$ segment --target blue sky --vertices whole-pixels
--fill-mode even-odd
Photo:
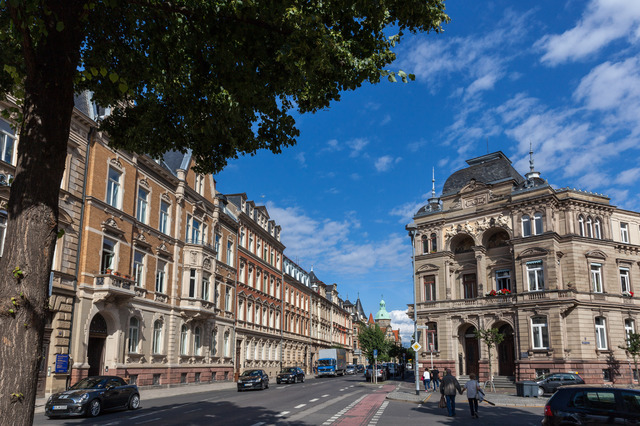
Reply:
[[[523,175],[528,171],[528,148],[532,144],[536,169],[555,187],[573,187],[609,195],[612,204],[628,210],[640,210],[640,143],[640,0],[576,1],[447,1],[447,12],[452,19],[441,34],[421,34],[405,38],[396,50],[397,60],[390,69],[414,73],[417,80],[408,84],[383,82],[346,93],[327,110],[296,118],[301,134],[297,145],[276,156],[265,151],[233,161],[215,178],[222,193],[246,192],[250,200],[267,206],[270,215],[282,228],[282,241],[286,246],[285,254],[326,283],[337,283],[341,298],[354,301],[359,295],[367,314],[376,312],[382,296],[396,328],[400,326],[405,344],[413,328],[404,311],[412,301],[410,241],[404,228],[430,195],[434,167],[437,195],[449,174],[465,166],[465,160],[501,149]]]

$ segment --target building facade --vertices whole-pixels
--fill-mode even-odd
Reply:
[[[623,348],[628,333],[635,332],[640,306],[633,293],[634,285],[640,282],[640,214],[614,207],[606,196],[567,188],[553,189],[534,169],[532,159],[529,173],[522,177],[503,153],[497,152],[466,161],[469,166],[453,173],[446,181],[439,199],[433,194],[427,205],[421,208],[407,227],[413,244],[416,303],[410,306],[409,315],[417,308],[418,326],[422,329],[420,362],[425,367],[431,350],[439,368],[448,367],[460,376],[479,372],[481,380],[488,380],[490,356],[493,376],[511,376],[519,380],[530,379],[546,371],[577,371],[588,383],[633,382],[629,355]],[[491,350],[474,336],[476,329],[497,328],[506,338]]]

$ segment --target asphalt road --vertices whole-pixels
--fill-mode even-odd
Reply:
[[[171,397],[142,401],[141,408],[135,411],[122,411],[107,413],[93,419],[80,418],[74,419],[48,419],[42,414],[35,414],[34,425],[73,425],[80,424],[103,425],[236,425],[240,426],[283,425],[319,425],[362,426],[424,424],[462,424],[495,425],[505,426],[511,424],[520,426],[539,425],[542,418],[540,408],[494,407],[481,406],[479,420],[470,419],[465,398],[459,398],[456,418],[446,417],[446,410],[439,409],[435,398],[419,405],[405,402],[385,400],[387,393],[394,389],[396,382],[391,380],[377,385],[365,383],[361,375],[308,380],[304,383],[279,385],[272,383],[269,389],[252,391],[220,390],[211,392],[180,395],[180,388],[176,388],[176,394]]]

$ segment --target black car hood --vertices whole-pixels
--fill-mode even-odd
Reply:
[[[53,398],[58,399],[76,399],[82,397],[84,394],[98,392],[102,391],[102,389],[81,389],[77,390],[69,390],[55,394],[54,393]]]

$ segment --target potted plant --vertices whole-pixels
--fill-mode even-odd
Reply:
[[[496,293],[499,295],[510,295],[511,293],[512,292],[508,289],[505,288],[500,290]]]
[[[625,291],[621,294],[623,294],[623,296],[628,297],[630,298],[634,296],[634,292],[630,291]]]
[[[486,296],[497,296],[498,294],[498,292],[494,289],[493,288],[490,292],[486,293]]]

